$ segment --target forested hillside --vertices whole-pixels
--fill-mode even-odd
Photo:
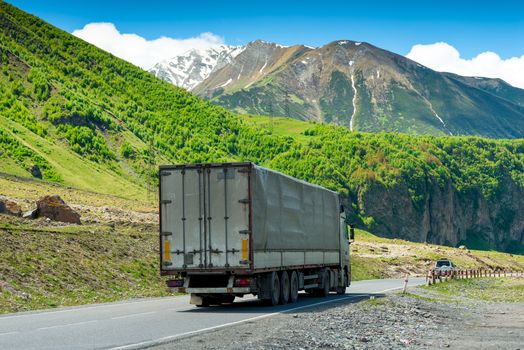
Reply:
[[[524,241],[524,174],[524,140],[498,141],[478,138],[418,137],[396,134],[378,134],[356,133],[340,127],[292,121],[288,134],[229,112],[158,79],[146,72],[5,3],[0,1],[0,171],[57,182],[94,191],[135,197],[145,193],[146,183],[155,177],[157,164],[166,163],[248,160],[339,191],[347,196],[352,221],[382,235],[454,245],[463,242],[519,252]]]

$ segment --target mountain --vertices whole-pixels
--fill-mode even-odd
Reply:
[[[171,59],[160,62],[149,70],[154,75],[177,86],[191,90],[197,85],[207,78],[213,72],[221,68],[232,61],[244,48],[243,46],[236,46],[221,45],[204,49],[193,49]]]
[[[351,132],[344,127],[285,119],[237,115],[162,80],[0,0],[0,172],[31,180],[43,181],[126,198],[144,197],[157,180],[157,164],[241,161],[250,161],[341,192],[350,221],[379,235],[450,245],[466,242],[469,247],[493,248],[517,252],[524,250],[524,140],[494,140],[475,137],[424,137],[401,134]],[[301,46],[285,47],[259,42],[261,52],[267,52],[264,61],[244,67],[246,72],[273,70],[313,49]],[[246,49],[234,59],[249,58]],[[497,93],[508,94],[501,85]]]
[[[341,40],[316,48],[311,48],[300,45],[287,47],[261,41],[251,42],[235,57],[228,63],[216,69],[203,81],[192,88],[193,92],[234,112],[292,117],[296,119],[338,124],[353,130],[373,132],[383,131],[438,135],[476,135],[498,138],[524,138],[524,90],[513,87],[499,79],[468,77],[434,71],[404,57],[363,42]]]

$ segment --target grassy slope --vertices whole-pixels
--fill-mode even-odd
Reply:
[[[0,312],[12,312],[80,304],[113,301],[137,297],[166,296],[165,285],[158,272],[157,246],[158,242],[155,225],[141,225],[137,224],[121,225],[90,224],[81,226],[46,227],[44,222],[30,224],[0,216],[0,273],[2,277],[0,281]]]
[[[401,276],[407,273],[424,275],[435,260],[444,257],[451,259],[458,266],[464,268],[476,267],[513,269],[524,270],[524,255],[515,255],[493,251],[467,250],[437,245],[417,243],[396,239],[388,239],[376,236],[366,231],[356,230],[356,242],[351,245],[352,263],[352,271],[354,280],[377,278],[382,278],[394,276]]]
[[[161,296],[166,294],[164,282],[158,275],[158,230],[154,214],[151,219],[141,223],[128,221],[128,217],[117,218],[100,216],[96,208],[104,213],[106,208],[116,208],[136,211],[129,214],[135,218],[142,213],[152,213],[156,212],[156,198],[152,197],[140,199],[132,199],[71,188],[63,185],[0,174],[0,186],[3,194],[15,199],[26,209],[33,207],[36,199],[45,194],[59,194],[67,203],[83,209],[82,216],[83,225],[73,225],[48,222],[42,219],[26,220],[0,214],[0,313],[120,300],[137,297]]]
[[[287,137],[292,137],[293,139],[305,144],[307,141],[311,140],[311,137],[304,135],[304,132],[317,123],[310,122],[304,122],[289,118],[283,117],[257,116],[253,115],[241,115],[247,123],[251,125],[263,128],[278,136]]]
[[[134,182],[132,177],[119,175],[105,166],[88,161],[70,150],[62,144],[39,136],[17,123],[0,115],[0,123],[3,129],[19,142],[32,150],[46,159],[51,165],[61,176],[64,185],[70,186],[81,189],[90,190],[96,189],[97,192],[117,195],[125,193],[128,198],[139,198],[143,196],[146,188]],[[0,171],[27,177],[31,175],[21,166],[13,162],[6,162],[2,159],[0,163]]]
[[[497,302],[524,302],[524,279],[520,278],[500,278],[487,278],[460,280],[443,283],[438,283],[431,286],[424,287],[427,291],[432,292],[432,295],[439,297],[448,301],[456,301],[460,302],[463,298],[476,301]]]
[[[157,197],[156,193],[148,193],[144,190],[138,197],[128,196],[130,193],[124,191],[121,195],[103,194],[87,190],[70,187],[65,185],[2,173],[0,173],[0,187],[2,190],[0,194],[26,204],[33,203],[43,195],[57,194],[68,203],[93,206],[97,207],[108,206],[112,206],[124,209],[146,212],[155,211],[157,203]]]

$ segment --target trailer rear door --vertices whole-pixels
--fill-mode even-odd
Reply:
[[[178,166],[171,168],[161,168],[160,177],[160,212],[162,263],[162,270],[216,270],[247,269],[250,264],[250,238],[249,229],[250,225],[249,176],[250,164],[217,165],[199,166]]]

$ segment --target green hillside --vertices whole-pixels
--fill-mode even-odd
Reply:
[[[0,171],[27,177],[35,177],[82,189],[134,198],[144,196],[149,182],[155,178],[156,166],[161,163],[214,162],[248,160],[339,191],[348,196],[353,222],[379,234],[421,240],[425,238],[397,231],[379,211],[374,212],[366,206],[366,196],[380,188],[382,195],[398,192],[412,205],[415,212],[431,211],[427,204],[436,188],[444,189],[448,186],[459,196],[480,196],[476,200],[498,205],[505,214],[500,217],[486,219],[489,225],[456,232],[444,232],[430,227],[429,241],[453,245],[460,240],[488,233],[478,238],[489,247],[504,249],[523,243],[515,230],[522,222],[522,202],[500,201],[508,195],[524,191],[524,140],[493,140],[478,138],[418,137],[399,134],[378,134],[356,133],[340,127],[264,117],[242,117],[205,101],[154,77],[150,74],[34,17],[23,12],[4,2],[0,2]],[[395,216],[398,225],[402,225],[405,216],[399,211]],[[414,222],[407,226],[419,231]],[[457,240],[449,240],[450,235],[457,235]]]

